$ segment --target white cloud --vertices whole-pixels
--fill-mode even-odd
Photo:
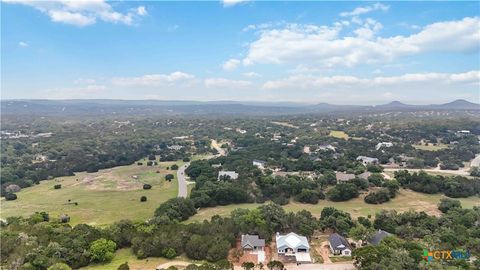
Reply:
[[[427,52],[448,52],[469,53],[478,51],[480,47],[480,17],[467,17],[460,20],[440,22],[428,25],[416,34],[405,36],[380,37],[375,34],[382,28],[381,24],[371,19],[361,20],[361,27],[353,31],[353,35],[339,36],[344,26],[340,23],[328,26],[289,24],[282,28],[276,29],[266,29],[260,32],[259,37],[248,45],[248,50],[246,56],[242,61],[244,65],[261,64],[283,64],[330,67],[339,66],[352,67],[361,64],[370,64],[388,62],[402,56],[411,55]]]
[[[247,87],[251,85],[251,81],[237,80],[233,80],[222,78],[209,78],[204,80],[204,83],[205,87],[210,88],[240,88]]]
[[[124,13],[115,11],[110,4],[103,0],[73,1],[39,1],[17,0],[3,0],[7,3],[28,5],[35,8],[50,17],[53,22],[59,22],[74,25],[81,27],[94,24],[99,20],[114,23],[122,23],[128,25],[132,25],[135,19],[149,14],[143,5]]]
[[[241,62],[240,60],[236,59],[229,59],[229,60],[225,62],[222,66],[224,70],[231,71],[237,68],[237,67]]]
[[[143,6],[138,6],[136,10],[138,15],[143,16],[149,15],[148,14],[148,13],[145,7]]]
[[[261,77],[261,75],[255,72],[246,72],[242,74],[245,76],[251,78],[257,77]]]
[[[112,84],[120,86],[152,86],[167,85],[175,83],[183,82],[187,82],[194,79],[196,77],[193,75],[177,71],[169,74],[157,74],[145,75],[137,77],[132,77],[112,78]]]
[[[315,90],[350,89],[359,92],[365,90],[377,88],[384,89],[415,89],[419,90],[424,89],[448,88],[454,91],[459,87],[480,87],[480,71],[476,70],[462,73],[414,73],[397,76],[382,76],[371,78],[361,78],[354,76],[333,76],[325,77],[309,75],[293,75],[284,79],[268,81],[264,83],[263,88],[271,90],[274,89],[306,89]]]
[[[226,7],[234,6],[235,5],[249,1],[250,0],[222,0],[223,6]]]
[[[23,47],[24,47],[24,48],[29,46],[29,44],[27,42],[21,41],[18,43],[18,46]]]
[[[348,12],[344,12],[340,13],[340,16],[345,17],[352,16],[356,16],[379,10],[383,11],[387,11],[389,8],[389,6],[379,3],[375,3],[375,4],[368,6],[362,7],[358,7],[353,10],[354,11]]]

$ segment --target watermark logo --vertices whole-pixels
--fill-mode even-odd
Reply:
[[[459,250],[430,250],[424,249],[423,254],[423,256],[422,256],[425,261],[430,262],[434,260],[446,260],[465,259],[469,259],[470,257],[470,253],[469,251]]]

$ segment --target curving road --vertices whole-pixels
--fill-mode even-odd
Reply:
[[[178,197],[181,197],[186,198],[188,194],[187,181],[186,182],[185,170],[189,165],[191,163],[187,163],[177,169],[178,188]]]

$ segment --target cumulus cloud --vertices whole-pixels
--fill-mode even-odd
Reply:
[[[140,6],[135,9],[123,13],[114,10],[110,4],[103,0],[73,1],[40,1],[18,0],[4,0],[5,3],[21,4],[33,7],[45,14],[48,15],[53,22],[57,22],[74,25],[81,27],[94,24],[99,20],[112,23],[122,23],[128,25],[132,25],[135,19],[147,15],[148,13],[144,6]]]
[[[236,59],[229,59],[229,60],[225,62],[222,66],[224,70],[231,71],[237,68],[237,67],[241,62],[240,60]]]
[[[246,72],[242,74],[245,76],[251,78],[257,77],[261,77],[261,75],[255,72]]]
[[[204,80],[204,83],[205,87],[210,88],[240,88],[247,87],[251,85],[251,81],[239,80],[232,80],[224,78],[209,78]]]
[[[434,89],[437,87],[444,89],[446,88],[454,90],[458,87],[480,87],[480,71],[475,70],[462,73],[413,73],[396,76],[382,76],[371,78],[362,78],[354,76],[325,76],[327,77],[300,74],[290,76],[284,79],[267,81],[263,84],[263,88],[268,90],[277,89],[304,89],[321,90],[344,89],[352,89],[359,91],[376,88],[401,89],[412,89],[412,87],[419,90],[424,89]]]
[[[29,44],[27,42],[21,41],[17,44],[21,47],[25,47],[24,48],[29,46]]]
[[[340,13],[340,16],[345,17],[362,15],[363,14],[369,13],[369,12],[381,10],[382,11],[386,11],[390,8],[388,7],[390,6],[379,3],[375,3],[375,4],[369,6],[359,7],[356,8],[352,11],[348,12],[344,12]]]
[[[353,31],[353,35],[339,35],[345,25],[337,22],[332,26],[325,26],[298,24],[289,24],[281,28],[268,29],[261,31],[259,37],[248,45],[248,50],[246,56],[242,61],[244,65],[261,64],[285,64],[328,67],[341,66],[351,67],[361,64],[371,64],[391,61],[399,57],[427,52],[446,52],[469,53],[478,51],[480,47],[480,17],[467,17],[460,20],[434,23],[426,26],[419,32],[408,36],[379,37],[375,33],[382,28],[381,24],[372,19],[360,20],[361,27]]]
[[[193,75],[177,71],[169,74],[155,74],[145,75],[137,77],[130,77],[112,78],[112,84],[119,86],[152,86],[167,85],[175,83],[191,81],[196,77]]]

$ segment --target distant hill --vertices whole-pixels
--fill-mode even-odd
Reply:
[[[326,103],[321,103],[313,105],[290,102],[254,102],[220,101],[203,102],[199,101],[149,100],[1,100],[1,115],[66,116],[85,116],[118,115],[138,116],[153,115],[183,115],[187,114],[202,115],[280,115],[314,113],[352,112],[397,111],[445,110],[480,111],[480,104],[473,103],[465,100],[456,100],[445,104],[415,105],[406,104],[399,101],[393,101],[389,103],[375,106],[355,105],[338,105]]]

